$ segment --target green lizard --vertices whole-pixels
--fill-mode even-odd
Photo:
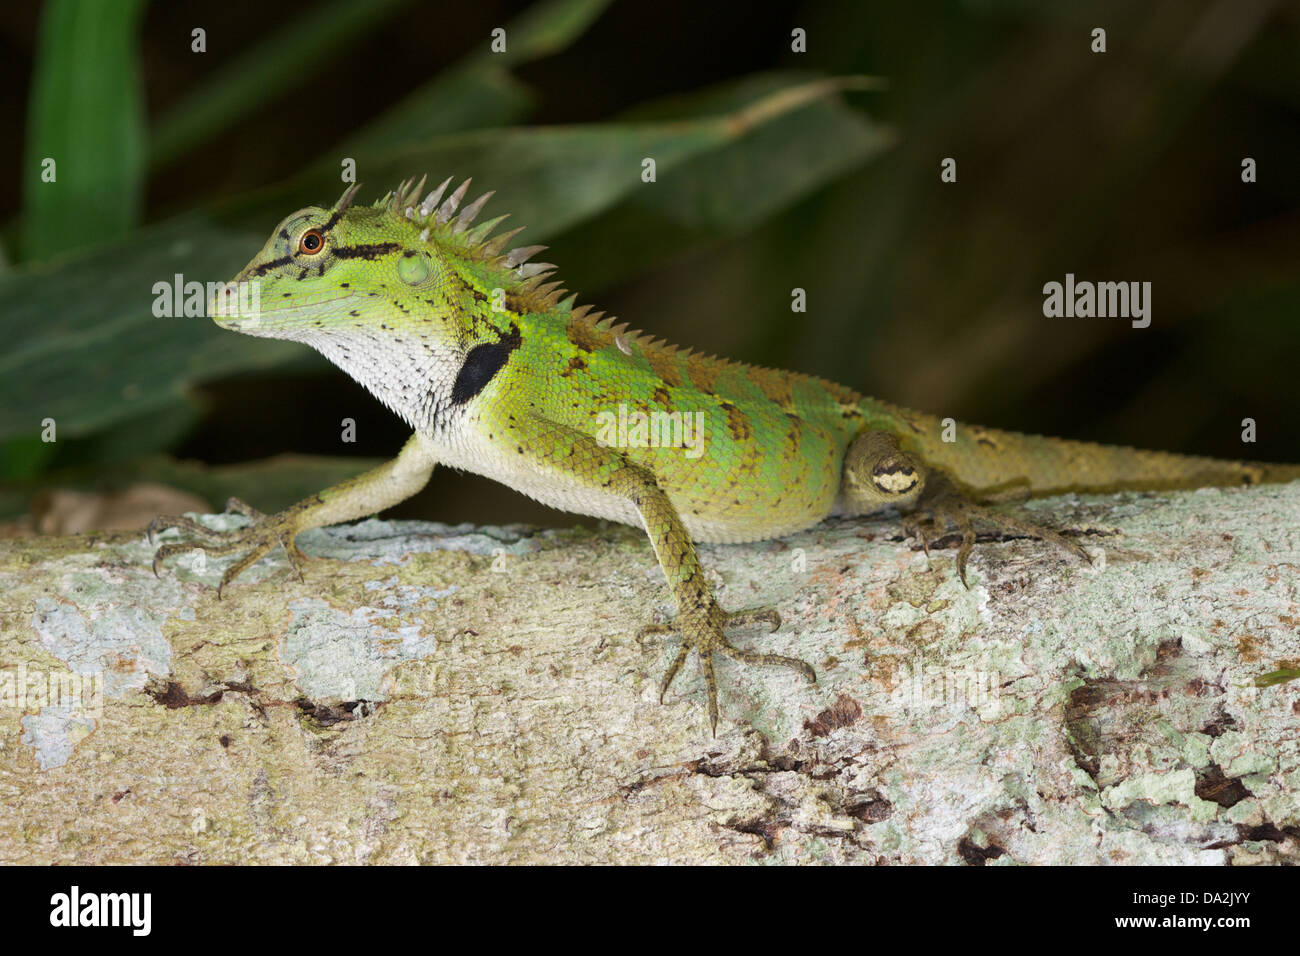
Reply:
[[[407,182],[370,207],[355,205],[356,184],[330,209],[309,206],[287,217],[245,269],[211,299],[210,312],[222,328],[309,344],[357,380],[412,427],[414,433],[394,460],[272,515],[263,515],[234,498],[226,506],[254,519],[250,527],[219,534],[186,517],[159,516],[149,530],[178,525],[218,553],[245,551],[224,573],[218,592],[273,548],[283,546],[300,576],[303,557],[294,537],[305,530],[368,517],[417,493],[438,463],[485,475],[556,508],[644,527],[678,607],[673,624],[648,626],[644,632],[679,633],[681,646],[659,685],[661,700],[691,649],[698,653],[714,734],[719,716],[712,656],[718,652],[747,663],[784,665],[815,681],[813,668],[801,660],[737,648],[725,635],[730,628],[781,624],[774,609],[727,611],[717,605],[693,542],[745,542],[787,535],[834,515],[856,516],[892,507],[905,511],[904,528],[926,548],[952,525],[962,534],[956,563],[964,584],[976,519],[1058,544],[1087,560],[1085,551],[1056,532],[990,508],[991,501],[1007,495],[1246,484],[1299,478],[1300,467],[1214,460],[961,426],[944,437],[940,419],[861,396],[848,388],[808,375],[756,367],[682,350],[628,329],[566,296],[548,264],[529,262],[542,245],[506,250],[517,230],[493,236],[498,219],[472,226],[491,192],[462,207],[469,179],[444,200],[450,179],[421,199],[424,183]],[[700,423],[704,453],[642,442],[611,443],[606,425],[622,406],[624,415],[662,413],[660,421]],[[238,283],[260,283],[260,310],[241,315],[233,306]],[[168,542],[155,552],[155,574],[163,560],[191,546]]]

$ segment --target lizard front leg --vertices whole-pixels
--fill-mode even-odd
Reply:
[[[147,530],[151,540],[155,532],[165,527],[178,527],[202,539],[204,551],[219,554],[243,550],[243,556],[225,571],[218,589],[218,598],[231,581],[278,545],[284,546],[292,566],[301,578],[301,564],[305,557],[294,540],[303,531],[366,517],[405,500],[423,488],[437,462],[429,443],[416,432],[394,459],[357,477],[341,483],[303,500],[276,514],[264,515],[234,497],[228,501],[226,510],[243,514],[255,520],[248,527],[225,532],[214,531],[187,517],[161,515],[152,520]],[[194,550],[194,543],[165,543],[154,552],[153,569],[156,575],[163,561],[176,554]]]
[[[649,625],[640,634],[679,633],[683,644],[660,684],[660,701],[692,649],[698,654],[706,688],[708,712],[714,736],[719,716],[713,655],[719,652],[744,663],[781,665],[796,670],[812,684],[817,680],[813,667],[801,660],[780,655],[754,652],[734,646],[724,635],[726,629],[765,624],[773,631],[780,626],[780,617],[773,608],[728,613],[717,604],[690,536],[670,498],[651,470],[629,460],[623,453],[573,429],[539,418],[510,415],[494,421],[491,428],[510,437],[507,446],[532,459],[531,464],[558,481],[621,497],[635,506],[677,605],[677,615],[670,625]]]

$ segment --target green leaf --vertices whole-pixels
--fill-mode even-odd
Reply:
[[[690,158],[655,187],[630,193],[627,200],[602,212],[599,218],[567,232],[562,239],[567,257],[575,264],[563,271],[571,287],[597,288],[641,274],[707,241],[748,231],[807,195],[892,147],[895,137],[890,129],[877,125],[834,99],[824,99],[772,118],[732,142]],[[678,112],[691,116],[705,116],[785,95],[781,91],[807,88],[809,76],[784,72],[760,74],[638,108],[631,116],[658,117]]]
[[[0,444],[0,481],[24,478],[39,474],[53,457],[56,447],[54,443],[42,441],[38,435],[34,433],[14,438]],[[1,509],[0,513],[9,513]]]
[[[509,74],[506,68],[559,51],[578,37],[608,5],[609,0],[553,0],[533,6],[506,24],[507,48],[501,55],[488,52],[488,36],[483,36],[481,48],[389,109],[374,123],[348,138],[340,148],[341,155],[352,155],[462,129],[500,125],[519,119],[533,102],[525,87]],[[339,0],[316,9],[253,46],[166,114],[154,129],[149,162],[154,169],[203,144],[257,109],[265,101],[301,83],[316,67],[342,55],[357,36],[389,19],[410,0]],[[333,159],[325,164],[338,169]]]
[[[137,62],[137,28],[143,0],[52,0],[45,7],[38,40],[23,170],[23,257],[31,261],[124,235],[136,224],[140,213],[144,148],[142,89]]]
[[[0,280],[0,331],[10,343],[0,363],[0,439],[37,433],[44,418],[54,418],[60,438],[76,438],[182,399],[186,381],[291,358],[298,351],[288,343],[273,342],[270,351],[246,347],[239,336],[212,335],[214,328],[205,317],[156,318],[153,313],[156,283],[174,284],[176,275],[203,282],[227,278],[249,257],[249,234],[218,225],[209,217],[190,215],[46,268],[19,271]]]
[[[368,0],[362,4],[351,0],[338,0],[313,9],[247,49],[164,115],[153,130],[149,164],[156,169],[210,139],[254,111],[269,99],[301,83],[314,67],[346,54],[347,46],[368,30],[380,25],[410,0]]]
[[[560,51],[581,35],[608,5],[610,0],[553,0],[533,6],[505,25],[506,49],[501,53],[489,52],[489,37],[483,36],[481,46],[445,73],[416,90],[374,122],[348,138],[338,149],[342,155],[363,157],[376,150],[427,143],[432,137],[458,131],[506,125],[524,116],[534,101],[526,87],[513,77],[507,69]],[[324,165],[338,169],[332,161]]]

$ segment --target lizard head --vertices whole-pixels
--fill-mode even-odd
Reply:
[[[543,284],[554,266],[526,262],[541,246],[504,250],[517,231],[490,236],[503,217],[470,227],[491,192],[461,208],[469,179],[443,200],[450,179],[421,199],[424,181],[405,183],[371,207],[353,204],[358,186],[350,187],[332,208],[306,207],[285,218],[247,267],[210,297],[209,313],[219,326],[253,335],[297,341],[314,347],[417,427],[431,422],[474,384],[459,381],[467,374],[481,378],[485,357],[495,360],[519,340],[518,315],[561,308],[559,283]]]

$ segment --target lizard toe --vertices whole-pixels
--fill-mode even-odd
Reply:
[[[811,665],[800,659],[777,654],[759,652],[735,646],[726,638],[724,631],[728,628],[764,625],[775,631],[782,621],[773,607],[736,612],[727,612],[714,605],[700,613],[682,614],[671,624],[653,624],[641,629],[641,634],[660,633],[680,633],[683,642],[661,681],[659,697],[662,704],[667,691],[691,652],[698,654],[706,691],[706,700],[711,728],[715,737],[719,713],[714,654],[720,653],[744,664],[781,666],[794,670],[810,683],[816,683],[816,673]]]

